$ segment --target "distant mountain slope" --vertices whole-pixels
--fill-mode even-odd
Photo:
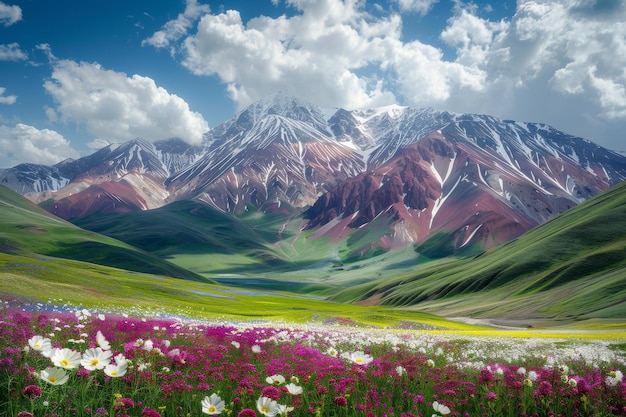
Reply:
[[[163,260],[149,253],[108,237],[83,230],[47,212],[6,187],[0,186],[0,251],[9,254],[20,254],[41,255],[82,261],[134,271],[168,276],[190,280],[206,281],[205,279],[191,272]]]
[[[154,143],[140,139],[108,147],[75,161],[65,161],[52,167],[28,166],[0,172],[0,180],[18,190],[41,190],[54,186],[64,188],[28,194],[29,198],[61,217],[74,221],[96,214],[123,213],[156,209],[174,201],[193,200],[204,202],[219,210],[239,216],[251,211],[269,212],[277,208],[295,213],[307,211],[307,228],[317,237],[334,243],[356,234],[372,238],[371,242],[360,241],[358,256],[369,256],[379,251],[419,245],[435,257],[475,252],[507,241],[626,179],[626,157],[581,138],[571,136],[543,124],[503,120],[486,115],[462,114],[393,105],[363,110],[325,109],[284,94],[275,94],[252,104],[206,134],[203,145],[195,148],[177,139]]]
[[[336,296],[335,300],[344,301],[378,303],[406,308],[431,311],[448,316],[467,316],[499,319],[526,320],[541,318],[567,320],[595,318],[626,319],[626,181],[604,193],[560,215],[554,219],[526,233],[517,239],[470,259],[436,261],[420,265],[415,272],[391,279],[383,277],[375,281],[348,289]]]

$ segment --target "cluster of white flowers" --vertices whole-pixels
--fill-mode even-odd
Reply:
[[[76,351],[68,348],[53,348],[50,339],[39,335],[35,335],[28,340],[28,345],[25,349],[31,349],[50,359],[54,366],[48,368],[38,373],[41,379],[53,385],[61,385],[67,382],[69,377],[67,370],[72,370],[81,366],[90,371],[97,370],[101,370],[109,377],[120,377],[126,374],[128,362],[122,353],[114,356],[109,343],[99,330],[96,336],[98,347],[88,349],[82,353]]]
[[[256,401],[257,410],[263,415],[269,417],[282,416],[286,417],[294,408],[286,405],[280,404],[276,401],[268,397],[262,396]],[[201,402],[202,412],[209,415],[219,415],[225,408],[225,402],[216,394],[214,393],[206,397]],[[292,376],[289,384],[284,385],[288,393],[292,395],[301,395],[303,391],[302,387],[295,384],[294,382],[298,382],[298,377]],[[274,374],[266,378],[266,383],[273,385],[280,385],[286,382],[285,376],[279,374]]]

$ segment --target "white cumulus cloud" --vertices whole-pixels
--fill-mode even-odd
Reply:
[[[68,158],[75,158],[79,157],[78,152],[73,149],[68,141],[60,134],[54,130],[44,129],[40,129],[24,124],[17,124],[13,127],[0,125],[0,167],[11,167],[23,162],[50,165],[57,163]]]
[[[200,144],[204,133],[209,130],[208,124],[199,113],[191,111],[188,105],[183,99],[159,86],[150,78],[138,75],[127,76],[123,73],[105,69],[96,63],[77,62],[69,60],[60,60],[55,63],[51,79],[45,82],[44,87],[54,100],[56,108],[47,110],[49,116],[64,122],[72,122],[85,127],[87,131],[99,139],[115,142],[125,141],[138,137],[148,140],[155,140],[178,137],[192,144]]]
[[[16,61],[23,60],[27,59],[27,54],[21,50],[18,43],[13,43],[9,44],[4,44],[0,45],[0,61]]]
[[[13,104],[17,101],[17,96],[13,95],[5,96],[6,88],[4,87],[0,87],[0,104]]]
[[[279,90],[324,106],[352,109],[397,103],[419,107],[429,106],[459,112],[486,113],[503,118],[550,123],[556,127],[590,139],[615,137],[626,128],[626,3],[620,0],[518,0],[516,10],[507,18],[489,19],[495,9],[457,0],[451,3],[446,26],[439,35],[440,44],[407,38],[403,30],[407,12],[423,14],[431,12],[436,0],[395,0],[385,11],[384,6],[356,0],[286,0],[291,14],[277,17],[260,16],[244,21],[237,10],[228,10],[218,13],[202,11],[195,26],[180,25],[180,18],[167,23],[164,28],[181,28],[164,32],[176,34],[165,38],[184,66],[199,76],[218,76],[239,108]]]
[[[149,38],[144,40],[142,44],[147,44],[157,48],[164,48],[169,47],[171,43],[177,41],[186,34],[193,24],[202,14],[210,12],[210,8],[206,5],[198,4],[197,0],[187,0],[185,11],[179,14],[176,19],[167,22],[162,28],[162,29],[156,32]]]
[[[399,6],[401,11],[406,12],[415,12],[421,14],[427,14],[435,3],[436,3],[440,0],[394,0]]]
[[[3,2],[0,2],[0,23],[6,27],[10,26],[22,19],[22,10],[19,6],[13,5],[8,5]]]

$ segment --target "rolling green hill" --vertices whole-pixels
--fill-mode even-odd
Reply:
[[[206,279],[192,272],[164,260],[150,253],[109,237],[86,231],[52,215],[6,187],[0,186],[0,252],[7,254],[29,254],[76,260],[133,271],[174,277],[189,280],[207,281]]]
[[[277,238],[277,231],[259,226],[251,227],[231,215],[215,209],[201,202],[191,201],[178,201],[160,208],[146,211],[93,216],[77,220],[75,224],[82,228],[109,236],[152,253],[157,256],[197,270],[201,273],[208,271],[215,273],[233,273],[239,270],[259,270],[280,266],[283,262],[280,255],[272,245]]]
[[[390,305],[407,309],[428,311],[447,316],[466,316],[527,321],[538,318],[563,321],[596,318],[626,319],[626,183],[622,183],[514,240],[472,258],[458,259],[447,258],[422,264],[411,273],[381,277],[373,281],[346,289],[334,297],[335,301]]]

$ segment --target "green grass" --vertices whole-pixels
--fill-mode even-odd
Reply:
[[[383,306],[375,307],[333,303],[321,299],[278,291],[253,291],[206,283],[186,281],[167,277],[128,272],[124,270],[64,259],[4,254],[0,253],[0,276],[4,297],[12,296],[23,302],[37,303],[42,302],[70,303],[75,306],[112,312],[142,313],[149,312],[159,312],[197,318],[235,320],[258,320],[300,322],[322,322],[345,318],[360,326],[399,326],[405,323],[410,323],[448,329],[465,330],[475,330],[480,328],[451,321],[424,312],[408,312]]]
[[[207,280],[197,274],[168,262],[154,255],[112,238],[84,230],[52,215],[4,187],[0,187],[0,251],[11,253],[31,253],[84,261],[141,272],[160,274],[190,280]]]

